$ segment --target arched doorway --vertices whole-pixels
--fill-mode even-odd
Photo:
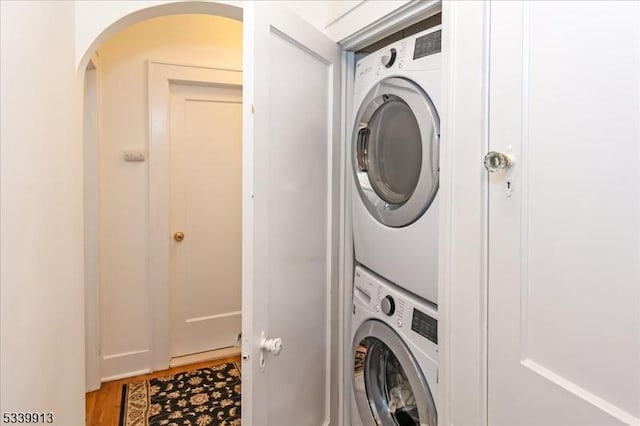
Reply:
[[[166,146],[147,143],[148,123],[145,60],[150,59],[241,69],[241,25],[232,20],[211,15],[170,15],[153,18],[148,16],[178,11],[173,8],[162,7],[151,15],[148,10],[137,12],[137,22],[127,16],[105,31],[111,33],[116,26],[120,30],[107,39],[101,36],[101,57],[93,55],[85,76],[85,258],[87,309],[87,371],[93,378],[93,388],[99,387],[100,379],[118,378],[138,372],[167,368],[169,361],[168,347],[169,323],[169,274],[164,266],[170,262],[167,242],[155,236],[165,231],[158,212],[164,211],[164,220],[168,219],[168,200],[152,199],[154,194],[167,193],[166,171],[169,161]],[[146,161],[125,163],[122,156],[133,151],[141,154]],[[102,91],[104,111],[99,112],[103,117],[98,126],[96,96]],[[217,11],[216,4],[207,4],[210,13]],[[104,140],[101,147],[97,146],[98,132]],[[102,80],[102,90],[98,90],[96,78]],[[237,274],[237,296],[239,300],[239,268]],[[95,373],[101,363],[104,369],[99,375]],[[195,7],[187,5],[183,10],[192,11]],[[122,29],[122,20],[131,24]],[[98,153],[108,160],[98,161]],[[101,294],[103,313],[99,314]],[[237,220],[240,227],[240,212]]]
[[[267,419],[270,424],[293,424],[303,417],[322,425],[337,415],[338,403],[337,395],[339,366],[338,345],[339,250],[340,166],[342,151],[340,144],[340,48],[293,14],[279,11],[256,1],[246,8],[253,11],[244,15],[245,40],[250,39],[251,51],[244,54],[251,71],[245,71],[245,98],[243,114],[243,311],[251,313],[243,319],[243,420],[252,425],[252,418]],[[260,344],[262,337],[282,337],[285,348],[277,359],[268,350],[273,346]],[[248,18],[251,22],[251,30],[246,30]],[[283,388],[294,391],[280,393]]]

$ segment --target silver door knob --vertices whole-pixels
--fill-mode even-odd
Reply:
[[[511,159],[508,155],[498,152],[492,151],[487,153],[484,157],[484,165],[487,171],[491,173],[495,172],[499,170],[508,168],[512,163]]]

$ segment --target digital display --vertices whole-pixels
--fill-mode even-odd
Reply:
[[[413,312],[411,329],[434,343],[437,344],[437,320],[422,312],[414,308]]]
[[[417,59],[423,57],[440,52],[441,52],[441,30],[440,30],[427,34],[416,39],[415,44],[413,59]]]

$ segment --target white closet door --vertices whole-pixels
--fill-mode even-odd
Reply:
[[[332,406],[331,386],[337,386],[337,335],[338,253],[340,86],[341,59],[339,46],[292,12],[264,2],[250,2],[244,9],[244,168],[244,230],[253,229],[253,234],[243,231],[243,373],[242,410],[243,424],[264,426],[328,424]],[[259,350],[263,333],[266,338],[282,338],[282,350],[279,355]]]
[[[489,340],[488,425],[640,425],[640,3],[636,2],[493,2],[491,15],[490,149],[511,155],[514,161],[510,168],[490,175],[489,228]]]

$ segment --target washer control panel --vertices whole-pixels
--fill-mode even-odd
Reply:
[[[437,328],[437,320],[434,318],[423,312],[418,309],[414,308],[412,317],[411,330],[412,330],[426,338],[436,344],[438,343]]]
[[[437,329],[437,312],[434,306],[425,301],[421,301],[410,294],[361,267],[357,266],[355,271],[354,284],[354,310],[365,308],[375,316],[402,332],[420,335],[423,338],[437,345],[438,340]]]
[[[392,316],[394,314],[395,310],[395,303],[393,297],[389,295],[387,295],[381,300],[380,304],[381,310],[384,314],[388,316]]]

